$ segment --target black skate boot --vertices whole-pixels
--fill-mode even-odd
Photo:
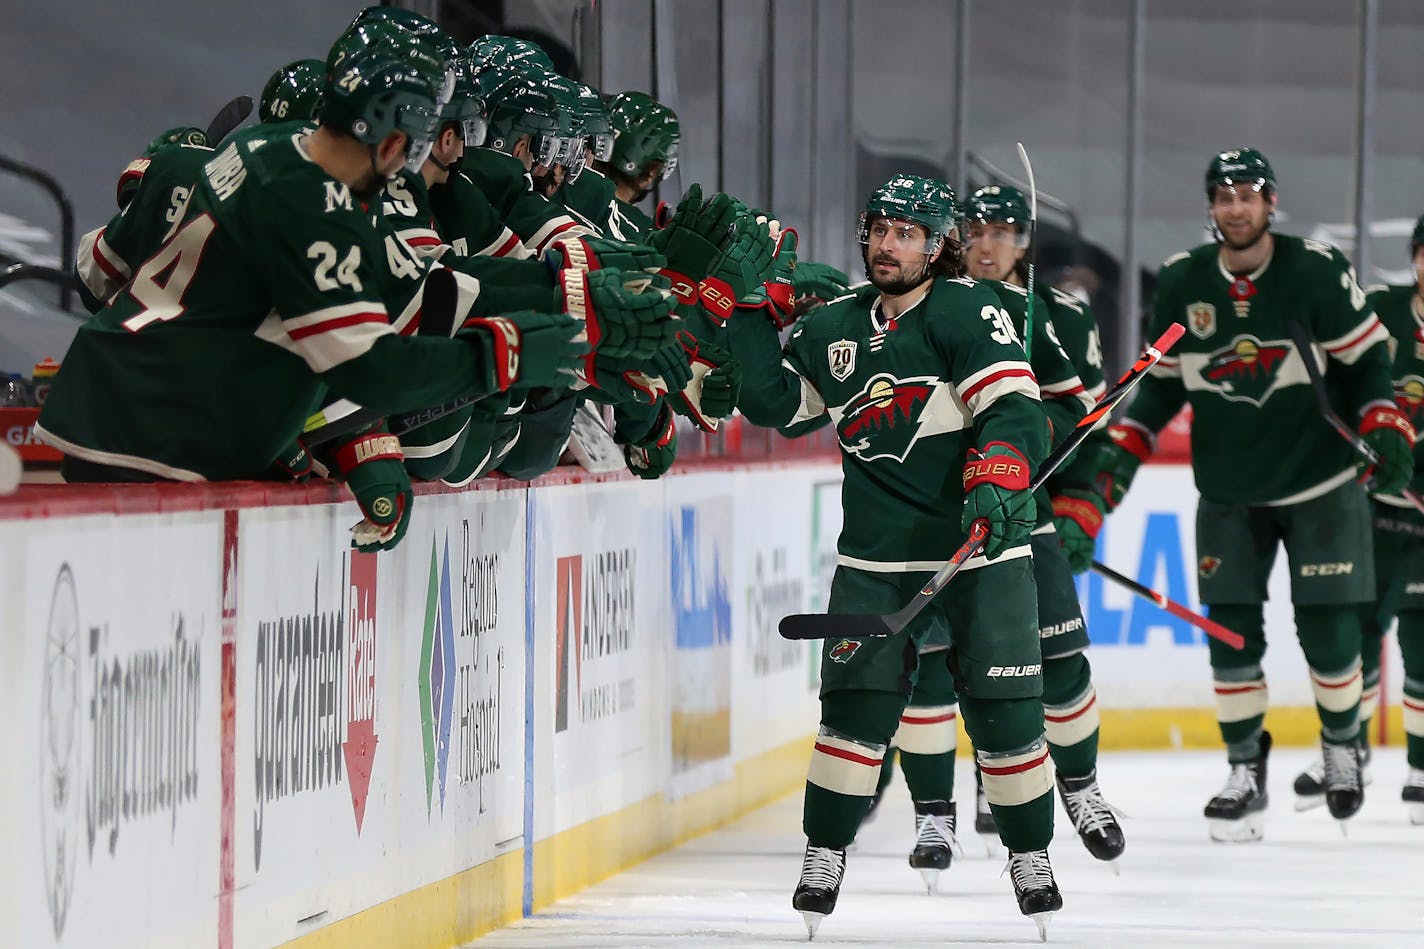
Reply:
[[[1401,794],[1401,799],[1405,802],[1411,824],[1418,825],[1424,824],[1424,769],[1410,768],[1409,773]]]
[[[962,855],[956,836],[957,813],[955,803],[942,801],[915,801],[914,805],[916,822],[916,843],[908,858],[909,866],[918,870],[930,895],[935,892],[940,872],[949,868],[953,858]]]
[[[1249,842],[1261,839],[1263,832],[1263,813],[1269,803],[1266,790],[1267,760],[1272,741],[1269,732],[1262,732],[1258,757],[1249,761],[1233,765],[1226,786],[1205,806],[1204,815],[1208,820],[1210,837],[1217,842]]]
[[[1318,759],[1296,777],[1293,787],[1296,796],[1294,807],[1295,811],[1306,811],[1325,805],[1324,763],[1322,759]],[[1372,781],[1371,763],[1372,751],[1362,736],[1360,747],[1363,786],[1368,786]]]
[[[808,940],[813,939],[823,918],[834,911],[845,869],[845,850],[815,846],[807,842],[800,878],[793,896],[793,907],[802,913],[808,932]]]
[[[1341,822],[1341,831],[1345,832],[1344,821],[1356,814],[1363,803],[1364,795],[1360,746],[1353,742],[1346,744],[1332,744],[1322,741],[1322,753],[1326,804],[1331,816]]]
[[[1094,771],[1084,778],[1067,778],[1061,772],[1056,775],[1056,782],[1061,800],[1083,843],[1092,856],[1101,861],[1113,861],[1122,854],[1125,848],[1125,839],[1113,809],[1103,799]]]
[[[1062,908],[1062,898],[1053,875],[1048,853],[1045,849],[1028,852],[1010,852],[1008,865],[1006,869],[1010,876],[1021,913],[1033,919],[1042,941],[1046,941],[1048,923],[1054,913]]]
[[[983,787],[982,776],[976,764],[975,770],[976,795],[975,832],[980,835],[986,849],[986,853],[991,856],[1001,845],[999,838],[996,819],[989,805]]]

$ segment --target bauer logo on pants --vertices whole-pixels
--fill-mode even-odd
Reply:
[[[828,656],[837,663],[845,664],[851,659],[861,646],[861,642],[847,639],[843,639],[828,650]]]

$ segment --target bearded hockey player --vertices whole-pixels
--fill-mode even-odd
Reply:
[[[1361,607],[1363,681],[1360,746],[1365,767],[1364,783],[1369,784],[1368,724],[1379,708],[1381,643],[1391,623],[1398,618],[1398,641],[1404,663],[1403,704],[1409,773],[1401,795],[1413,824],[1424,824],[1424,596],[1419,591],[1424,589],[1424,517],[1403,496],[1375,494],[1371,499],[1376,577],[1376,600]],[[1420,289],[1424,284],[1424,220],[1421,216],[1412,232],[1410,248],[1416,280],[1413,284],[1372,287],[1367,300],[1393,337],[1393,369],[1395,401],[1417,429],[1424,421],[1424,300]],[[1296,808],[1304,811],[1325,802],[1323,761],[1318,761],[1295,779]],[[1417,473],[1410,487],[1417,493],[1424,489],[1424,479]],[[1419,449],[1416,445],[1416,473]]]
[[[1110,508],[1119,504],[1140,464],[1152,453],[1155,435],[1187,403],[1194,409],[1191,444],[1195,481],[1201,496],[1196,521],[1199,595],[1213,619],[1244,635],[1247,644],[1240,652],[1208,640],[1221,732],[1231,768],[1227,784],[1204,808],[1213,840],[1253,841],[1262,837],[1270,734],[1262,729],[1268,696],[1260,663],[1267,644],[1262,611],[1270,569],[1281,545],[1289,558],[1297,637],[1306,658],[1321,724],[1324,794],[1331,815],[1342,822],[1356,813],[1364,800],[1358,739],[1362,682],[1358,607],[1375,596],[1368,499],[1357,479],[1358,455],[1325,423],[1314,401],[1303,359],[1317,359],[1334,391],[1338,408],[1382,459],[1378,467],[1364,472],[1372,491],[1395,494],[1411,479],[1414,429],[1393,399],[1387,329],[1373,313],[1345,257],[1333,246],[1270,232],[1277,199],[1274,172],[1260,151],[1241,147],[1213,157],[1204,179],[1216,241],[1167,259],[1159,273],[1152,328],[1182,319],[1191,332],[1148,376],[1124,421],[1110,429],[1112,444],[1102,455],[1100,481]],[[1298,352],[1288,330],[1297,320],[1316,341],[1309,353]]]
[[[991,533],[983,553],[905,631],[888,638],[828,640],[821,663],[821,723],[806,783],[804,825],[808,841],[792,905],[803,913],[811,934],[836,905],[849,846],[870,804],[885,752],[924,662],[943,663],[951,671],[1004,844],[1011,854],[1008,869],[1021,912],[1034,918],[1041,931],[1062,903],[1045,849],[1052,835],[1052,783],[1043,731],[1039,643],[1029,535],[1036,518],[1029,475],[1047,451],[1048,427],[1035,380],[1009,316],[991,288],[962,277],[959,212],[952,190],[941,181],[900,174],[872,194],[862,218],[860,238],[870,284],[807,315],[780,353],[774,324],[758,314],[728,320],[729,339],[748,376],[777,380],[744,389],[741,408],[754,423],[783,427],[829,414],[843,452],[845,521],[828,612],[883,613],[900,608],[963,541],[971,524],[983,518]],[[938,626],[950,633],[952,648],[921,659],[918,649]]]

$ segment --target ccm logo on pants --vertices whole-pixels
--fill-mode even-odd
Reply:
[[[1007,666],[991,666],[985,675],[988,677],[1024,677],[1040,675],[1042,667],[1040,663],[1031,665]]]
[[[1300,567],[1300,576],[1305,577],[1350,575],[1353,571],[1353,562],[1305,564]]]

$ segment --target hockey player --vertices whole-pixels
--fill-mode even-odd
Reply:
[[[808,842],[793,902],[812,932],[836,906],[849,846],[872,798],[883,757],[917,678],[918,649],[937,623],[951,631],[953,648],[926,661],[947,664],[959,686],[961,707],[1010,858],[1008,869],[1021,912],[1034,918],[1041,931],[1062,903],[1046,852],[1052,833],[1052,784],[1043,732],[1039,647],[1029,537],[1035,519],[1029,472],[1046,455],[1048,431],[1038,389],[1009,316],[991,289],[962,277],[958,210],[952,190],[940,181],[899,174],[871,196],[861,220],[860,237],[869,285],[804,317],[782,353],[771,321],[755,317],[729,320],[729,337],[749,379],[766,375],[778,383],[744,389],[741,407],[751,422],[783,428],[829,413],[844,455],[844,522],[829,612],[878,613],[899,609],[960,544],[973,521],[985,519],[991,535],[983,553],[906,630],[892,637],[829,639],[821,662],[821,721],[806,784],[804,824]]]
[[[1381,644],[1388,627],[1397,617],[1399,646],[1404,662],[1403,703],[1409,773],[1402,793],[1412,824],[1424,824],[1424,596],[1419,591],[1424,588],[1424,517],[1402,496],[1376,494],[1371,498],[1376,576],[1376,600],[1361,606],[1363,687],[1360,709],[1360,748],[1366,769],[1369,761],[1368,726],[1379,707]],[[1410,248],[1416,280],[1413,284],[1371,287],[1367,300],[1393,337],[1394,400],[1417,429],[1424,421],[1424,295],[1424,220],[1421,216],[1412,232]],[[1318,761],[1296,778],[1297,810],[1311,809],[1325,802],[1323,762]],[[1424,489],[1424,477],[1417,473],[1420,447],[1416,445],[1416,475],[1411,485],[1416,493]],[[1363,783],[1370,783],[1367,769]]]
[[[680,138],[680,126],[675,112],[640,91],[625,91],[613,97],[609,106],[609,119],[614,135],[612,152],[607,160],[596,161],[593,168],[614,183],[615,192],[609,225],[611,235],[631,239],[654,228],[652,219],[635,205],[643,201],[657,182],[668,178],[676,169]]]
[[[290,121],[314,122],[319,108],[325,73],[325,63],[315,59],[299,59],[277,70],[264,85],[258,108],[258,121],[267,124]]]
[[[403,164],[421,164],[437,119],[437,91],[425,75],[377,48],[353,54],[324,92],[318,131],[250,147],[244,136],[269,133],[267,126],[241,133],[209,162],[171,236],[134,274],[127,287],[75,336],[35,431],[65,454],[65,476],[71,480],[231,479],[258,476],[294,438],[326,389],[383,412],[404,411],[521,386],[549,384],[577,367],[586,349],[579,324],[566,314],[527,314],[467,321],[457,339],[404,339],[392,331],[380,292],[386,253],[366,203]],[[377,431],[359,434],[336,449],[337,468],[366,515],[357,536],[364,547],[381,548],[397,543],[409,517],[411,497],[396,440]],[[155,425],[153,413],[160,406],[167,414]]]
[[[1413,427],[1392,399],[1387,330],[1371,310],[1344,255],[1328,245],[1270,231],[1277,199],[1275,176],[1264,155],[1252,148],[1221,152],[1210,161],[1204,183],[1217,240],[1167,259],[1159,273],[1152,325],[1157,330],[1182,317],[1191,333],[1145,379],[1127,416],[1109,429],[1113,444],[1102,454],[1100,479],[1109,509],[1120,503],[1139,465],[1152,453],[1155,435],[1187,403],[1193,407],[1192,466],[1201,497],[1197,513],[1198,587],[1211,618],[1244,635],[1247,646],[1238,652],[1208,640],[1221,732],[1232,768],[1226,785],[1204,808],[1213,840],[1258,840],[1262,834],[1270,735],[1262,729],[1268,698],[1260,662],[1266,646],[1262,603],[1277,548],[1283,544],[1289,559],[1297,635],[1307,661],[1320,719],[1326,803],[1332,816],[1343,821],[1357,812],[1363,800],[1358,735],[1362,685],[1358,607],[1375,595],[1367,495],[1356,480],[1358,456],[1320,417],[1302,360],[1322,358],[1346,414],[1382,459],[1378,468],[1365,472],[1373,491],[1394,495],[1412,476]],[[1310,353],[1299,353],[1288,335],[1290,321],[1299,321],[1317,342]]]

